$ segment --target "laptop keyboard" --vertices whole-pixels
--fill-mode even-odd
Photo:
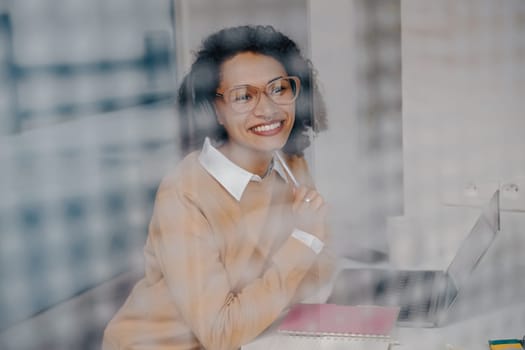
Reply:
[[[373,299],[385,305],[397,305],[401,307],[400,311],[399,320],[410,320],[416,318],[427,318],[432,309],[435,292],[434,290],[436,275],[436,271],[384,271],[384,276],[378,281],[374,291]]]
[[[447,280],[446,275],[441,271],[397,270],[371,269],[346,270],[342,272],[344,276],[340,276],[329,301],[337,304],[362,305],[368,304],[400,307],[399,321],[405,321],[419,320],[426,321],[432,321],[437,307],[444,300],[440,297],[445,295]]]

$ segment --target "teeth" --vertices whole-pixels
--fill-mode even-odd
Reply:
[[[263,132],[273,130],[277,128],[281,125],[281,122],[277,122],[267,125],[262,125],[254,128],[252,129],[256,132]]]

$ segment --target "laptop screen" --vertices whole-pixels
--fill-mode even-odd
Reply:
[[[461,244],[459,249],[447,270],[455,285],[458,290],[468,278],[490,246],[500,228],[499,215],[499,191],[496,191],[488,203],[483,207],[482,212],[468,235]]]

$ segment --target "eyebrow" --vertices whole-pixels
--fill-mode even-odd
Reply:
[[[284,76],[280,75],[282,76],[278,76],[274,78],[273,78],[266,83],[266,85],[271,83],[275,81],[284,77]],[[249,86],[256,86],[251,84],[245,83],[247,84],[244,84],[232,85],[232,88],[238,87]]]
[[[279,79],[283,78],[283,76],[280,76],[276,77],[267,82],[267,84],[268,84]]]

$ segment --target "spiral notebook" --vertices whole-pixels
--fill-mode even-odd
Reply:
[[[298,349],[304,350],[313,349],[346,350],[388,350],[393,342],[392,334],[399,312],[399,308],[395,307],[365,306],[346,306],[331,304],[297,304],[290,310],[277,329],[277,333],[260,339],[251,346],[242,348],[249,350],[287,349],[291,350]]]
[[[291,335],[334,336],[377,337],[389,337],[398,317],[399,308],[395,307],[363,306],[348,306],[332,304],[296,304],[289,312],[278,328],[278,332]]]

